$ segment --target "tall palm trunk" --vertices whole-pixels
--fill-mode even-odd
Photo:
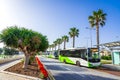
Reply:
[[[58,44],[58,51],[60,48],[60,44]]]
[[[64,49],[66,49],[66,41],[64,41]]]
[[[51,48],[49,48],[49,51],[51,51]]]
[[[52,46],[52,50],[53,52],[53,48]]]
[[[97,43],[98,53],[99,51],[99,25],[96,25],[96,29],[97,39]],[[99,56],[99,53],[98,54]]]
[[[73,49],[75,46],[75,36],[73,36]]]
[[[56,45],[55,47],[55,52],[56,50]]]

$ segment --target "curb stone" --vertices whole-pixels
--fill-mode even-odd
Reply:
[[[7,63],[7,62],[1,64],[1,68],[0,71],[3,71],[8,68],[15,65],[21,61],[21,59],[17,59],[19,60],[14,60]],[[13,65],[13,63],[14,63],[14,64]]]
[[[120,66],[110,65],[104,64],[100,65],[105,68],[112,69],[110,70],[120,71]]]
[[[55,79],[52,74],[48,69],[47,72],[48,70],[48,74],[49,80],[55,80]]]
[[[42,80],[42,79],[30,76],[19,74],[10,72],[4,71],[0,71],[3,73],[12,75],[17,76],[28,79],[33,80]]]

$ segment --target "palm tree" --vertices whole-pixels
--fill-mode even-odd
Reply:
[[[52,45],[53,44],[49,45],[48,49],[50,50],[48,51],[52,51]]]
[[[105,25],[106,15],[108,14],[104,13],[103,12],[100,8],[98,11],[93,11],[93,14],[92,15],[88,17],[89,23],[91,24],[91,28],[92,27],[96,26],[96,32],[97,36],[96,34],[97,43],[97,47],[99,51],[99,26],[104,26]]]
[[[56,45],[52,44],[50,45],[49,46],[49,51],[53,51],[53,49],[55,46]]]
[[[70,37],[73,38],[73,49],[75,46],[75,36],[78,37],[79,33],[79,29],[77,29],[74,27],[72,28],[70,28],[70,32],[69,33]]]
[[[59,38],[56,40],[58,45],[58,51],[60,48],[60,44],[62,43],[62,39],[60,38]]]
[[[69,40],[69,37],[66,35],[65,34],[62,38],[62,39],[64,43],[64,49],[66,49],[66,42],[70,41]]]
[[[53,52],[54,45],[55,44],[51,44],[52,50]]]
[[[55,50],[56,52],[57,41],[52,42],[54,43]]]

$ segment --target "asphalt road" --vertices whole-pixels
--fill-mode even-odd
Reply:
[[[66,64],[59,62],[58,60],[46,58],[44,57],[40,57],[40,59],[46,67],[52,74],[54,76],[55,80],[120,80],[120,77],[118,76],[112,75],[107,73],[101,72],[94,70],[88,69],[90,68],[83,67],[79,67],[74,65]]]

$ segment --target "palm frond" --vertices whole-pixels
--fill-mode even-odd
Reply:
[[[79,30],[74,27],[72,28],[70,28],[70,32],[69,33],[70,37],[72,37],[77,36],[77,38],[79,34]]]

